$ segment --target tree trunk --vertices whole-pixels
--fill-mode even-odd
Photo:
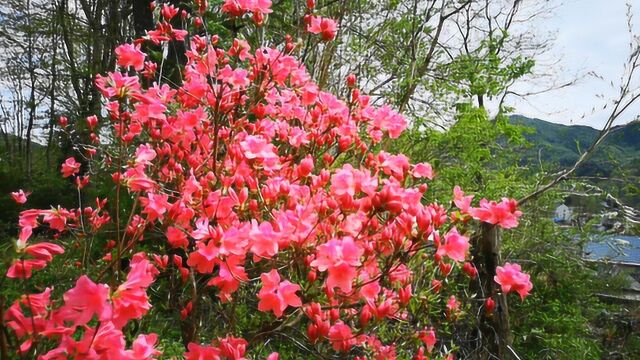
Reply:
[[[152,0],[133,0],[133,19],[135,35],[136,37],[140,37],[144,36],[147,30],[152,30],[154,27],[153,14],[150,7]]]
[[[50,110],[49,129],[46,152],[46,159],[47,167],[50,168],[51,162],[51,151],[53,139],[54,129],[56,122],[55,99],[55,89],[57,81],[57,54],[58,38],[56,32],[57,28],[56,24],[57,16],[55,21],[54,19],[53,32],[52,30],[53,39],[52,43],[53,49],[51,64],[51,73],[50,104]]]
[[[31,0],[26,0],[27,18],[27,55],[29,79],[29,84],[30,88],[28,105],[29,109],[29,114],[26,135],[26,168],[27,176],[30,180],[32,172],[32,133],[34,125],[36,113],[35,93],[36,79],[33,46],[34,38],[33,30],[31,26]]]

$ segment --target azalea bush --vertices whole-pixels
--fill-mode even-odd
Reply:
[[[409,157],[383,150],[407,128],[408,120],[388,106],[373,106],[352,74],[345,80],[349,93],[344,100],[319,88],[299,60],[300,46],[287,36],[282,43],[253,49],[244,39],[223,39],[205,32],[207,1],[200,0],[190,17],[167,4],[157,6],[158,26],[144,37],[116,48],[118,70],[96,78],[96,86],[105,98],[103,118],[90,116],[83,125],[91,131],[89,144],[77,144],[82,152],[61,164],[61,175],[75,183],[80,202],[77,208],[28,209],[20,212],[18,237],[7,264],[5,283],[25,292],[3,309],[4,326],[11,331],[6,343],[16,355],[46,359],[144,359],[174,356],[196,359],[286,358],[300,356],[352,358],[454,358],[458,346],[457,327],[477,319],[475,308],[492,317],[497,297],[513,292],[523,299],[533,290],[529,278],[517,264],[506,263],[496,268],[496,291],[479,298],[468,289],[479,277],[469,255],[470,238],[482,223],[507,229],[516,227],[521,214],[514,199],[476,201],[455,186],[451,204],[422,203],[436,173],[428,163],[411,163]],[[234,22],[244,22],[261,33],[271,9],[271,0],[225,0],[219,10]],[[151,61],[142,48],[166,48],[176,42],[185,43],[187,60],[179,84],[165,81],[162,64]],[[307,14],[301,23],[315,47],[334,39],[339,29],[335,21],[320,14],[309,0]],[[107,196],[83,203],[87,188],[108,182],[112,189]],[[179,15],[190,30],[175,29],[170,23]],[[15,191],[15,202],[28,205],[27,193]],[[74,274],[70,284],[55,279],[61,273]],[[75,131],[64,117],[59,124],[68,133]]]

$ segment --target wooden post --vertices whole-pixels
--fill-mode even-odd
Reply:
[[[496,303],[496,307],[493,313],[488,315],[482,310],[479,327],[482,334],[482,345],[485,350],[480,352],[479,359],[487,359],[491,358],[508,359],[512,358],[509,348],[512,342],[510,329],[507,299],[504,294],[497,295],[499,289],[494,280],[496,273],[496,268],[501,262],[500,250],[501,246],[501,238],[499,229],[492,224],[482,223],[480,234],[473,239],[474,245],[474,264],[478,270],[479,282],[477,289],[477,298],[485,299],[491,296]]]

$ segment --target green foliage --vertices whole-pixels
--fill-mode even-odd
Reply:
[[[33,144],[34,163],[31,177],[27,176],[22,168],[22,159],[12,159],[10,152],[0,145],[0,244],[10,238],[15,238],[17,234],[17,222],[19,212],[25,208],[17,204],[10,198],[10,193],[22,189],[26,192],[31,192],[27,205],[34,208],[47,209],[55,205],[67,206],[71,207],[77,203],[77,194],[73,182],[60,176],[58,164],[58,153],[52,154],[52,160],[57,166],[48,167],[45,158],[45,148],[37,144]]]
[[[531,295],[523,302],[510,297],[510,309],[515,351],[524,359],[586,359],[599,358],[603,350],[598,334],[594,333],[593,323],[607,306],[594,297],[594,289],[602,288],[612,280],[599,274],[581,259],[582,249],[574,234],[560,228],[551,222],[552,210],[562,199],[559,191],[552,190],[523,208],[524,215],[518,228],[503,232],[503,261],[517,261],[531,274],[534,287]],[[400,149],[417,161],[430,161],[437,173],[429,192],[440,198],[455,185],[460,185],[465,192],[476,194],[476,202],[480,197],[497,198],[504,196],[520,197],[532,192],[543,174],[522,164],[521,157],[528,139],[532,137],[531,130],[511,121],[504,114],[490,120],[484,109],[461,103],[457,108],[456,123],[444,132],[425,129],[415,129],[402,138]]]
[[[590,324],[604,307],[595,296],[594,289],[603,289],[606,279],[598,276],[592,267],[581,259],[581,243],[577,242],[571,234],[561,230],[548,219],[541,215],[548,213],[545,205],[552,205],[560,199],[548,196],[527,207],[528,213],[520,227],[509,233],[505,232],[504,243],[504,252],[514,259],[526,259],[534,286],[533,295],[523,302],[511,301],[512,326],[515,334],[514,341],[516,350],[525,358],[548,359],[588,359],[599,358],[602,351],[599,341],[593,332]]]
[[[519,197],[527,193],[533,184],[522,181],[528,169],[520,165],[519,157],[514,151],[509,151],[523,142],[522,127],[510,124],[502,115],[491,121],[485,109],[475,107],[469,104],[459,104],[455,123],[445,132],[429,129],[415,128],[401,139],[398,150],[408,154],[416,161],[426,161],[432,163],[436,172],[437,179],[431,186],[430,194],[441,199],[443,191],[449,192],[453,186],[458,185],[467,192],[478,192],[488,198],[499,198],[503,196]]]
[[[478,47],[459,56],[450,63],[440,64],[441,81],[435,81],[435,88],[467,97],[482,96],[496,96],[503,92],[515,80],[531,72],[534,65],[533,59],[521,56],[517,56],[505,62],[504,58],[498,53],[509,36],[506,32],[497,37],[490,37],[486,40],[482,41]]]

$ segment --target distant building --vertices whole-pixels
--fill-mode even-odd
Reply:
[[[585,244],[583,256],[584,260],[592,262],[599,263],[598,272],[601,273],[605,272],[614,275],[622,275],[627,278],[628,284],[622,287],[621,291],[614,291],[603,289],[598,289],[597,296],[608,301],[633,302],[640,302],[640,237],[636,236],[612,234],[597,237],[593,237]]]
[[[557,223],[570,223],[572,219],[572,210],[567,205],[563,204],[559,206],[555,209],[553,221]]]

